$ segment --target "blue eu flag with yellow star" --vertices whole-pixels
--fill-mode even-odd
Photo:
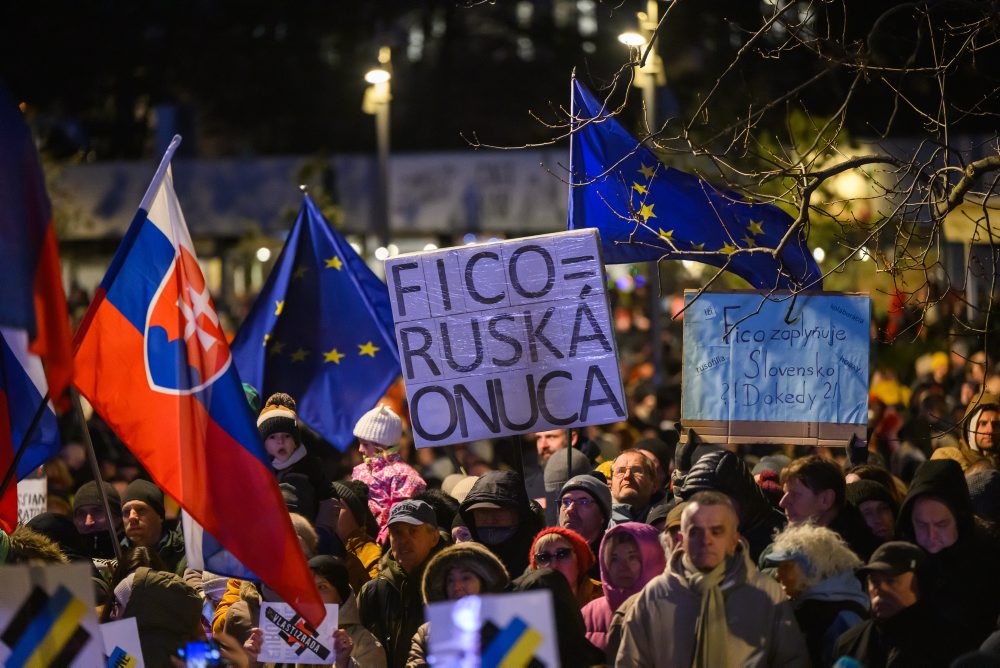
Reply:
[[[787,241],[777,259],[771,253],[752,249],[775,249],[794,221],[790,215],[773,205],[750,201],[738,193],[717,189],[706,181],[662,164],[655,155],[623,128],[585,88],[573,80],[574,109],[570,172],[569,229],[598,228],[600,233],[606,264],[653,261],[662,259],[692,260],[723,268],[739,276],[758,289],[822,288],[821,273],[800,231]]]
[[[233,343],[232,352],[241,379],[257,388],[265,398],[275,392],[286,392],[297,400],[299,418],[326,440],[342,450],[350,444],[355,423],[367,410],[371,409],[401,372],[393,334],[391,308],[386,286],[323,217],[307,194],[295,223],[267,281]]]

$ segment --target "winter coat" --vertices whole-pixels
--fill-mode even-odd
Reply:
[[[427,561],[413,573],[406,573],[389,552],[383,557],[381,569],[377,577],[364,585],[358,599],[361,621],[382,645],[386,653],[388,665],[395,668],[404,666],[408,656],[412,637],[424,620],[424,602],[421,589],[423,570],[434,555],[447,545],[442,538],[433,549]]]
[[[489,471],[477,480],[461,505],[459,511],[461,519],[469,529],[474,540],[483,544],[500,559],[509,573],[515,576],[525,571],[529,563],[529,554],[534,538],[543,528],[543,520],[532,511],[521,477],[516,473],[508,471]],[[517,513],[519,521],[514,535],[498,545],[489,545],[482,540],[475,523],[474,511],[470,510],[473,505],[486,502],[511,509]]]
[[[589,666],[602,665],[605,660],[605,654],[586,639],[586,631],[581,613],[566,578],[560,573],[549,568],[540,568],[527,572],[512,583],[513,591],[530,591],[546,589],[551,592],[556,634],[561,666],[579,668]]]
[[[922,595],[937,617],[939,625],[950,634],[963,651],[975,650],[994,629],[1000,610],[1000,572],[996,569],[1000,559],[1000,545],[976,522],[967,486],[959,464],[950,459],[927,461],[919,467],[911,483],[908,493],[901,506],[897,523],[898,531],[905,540],[916,542],[912,519],[913,508],[919,497],[930,496],[944,503],[956,518],[959,537],[954,544],[927,557],[927,574],[921,579]]]
[[[601,585],[605,596],[587,604],[582,611],[589,641],[602,650],[606,648],[608,632],[613,614],[628,597],[640,591],[644,585],[655,577],[663,573],[665,566],[665,556],[659,541],[659,534],[653,526],[637,523],[623,523],[612,528],[606,533],[599,551],[599,556],[603,573],[608,574],[611,553],[604,548],[610,545],[610,537],[620,534],[632,535],[638,546],[642,565],[639,577],[632,587],[626,588],[617,587],[609,583],[606,574]]]
[[[428,563],[423,576],[423,588],[424,602],[428,604],[447,600],[447,576],[452,569],[458,567],[476,574],[480,578],[482,594],[501,593],[509,586],[509,576],[503,564],[487,548],[477,543],[467,542],[451,546],[436,554]],[[429,648],[429,622],[424,622],[413,636],[405,668],[424,668],[428,666],[427,655]]]
[[[352,478],[366,484],[369,489],[368,507],[379,525],[378,544],[384,544],[388,536],[387,522],[391,508],[400,501],[408,499],[426,490],[426,483],[413,468],[404,462],[398,453],[390,453],[366,460],[353,469]]]
[[[382,556],[382,551],[372,538],[366,534],[363,528],[358,528],[348,536],[345,542],[345,565],[348,571],[348,577],[351,588],[356,592],[360,592],[364,584],[377,576],[379,569],[379,562]]]
[[[864,668],[934,668],[948,666],[957,653],[950,645],[950,640],[938,625],[932,608],[920,601],[886,620],[869,619],[843,633],[835,642],[832,655],[833,661],[845,656],[855,658]]]
[[[720,585],[725,598],[728,639],[727,652],[731,666],[809,666],[809,659],[804,640],[795,620],[792,607],[777,582],[759,572],[750,559],[746,545],[742,541]],[[679,548],[672,553],[666,572],[647,583],[624,620],[624,631],[615,666],[623,667],[654,666],[687,667],[692,664],[695,649],[696,627],[701,608],[701,595],[692,589],[681,564],[684,548]]]
[[[796,621],[804,635],[813,666],[827,666],[832,665],[834,644],[844,632],[866,620],[869,615],[869,599],[854,571],[848,570],[823,580],[809,588],[793,601]]]
[[[882,543],[871,531],[858,509],[851,504],[845,503],[827,527],[842,537],[849,547],[862,561],[867,562],[876,548]]]
[[[764,550],[771,542],[775,534],[786,526],[786,517],[771,505],[766,496],[754,479],[752,471],[740,457],[728,451],[714,451],[701,456],[684,476],[682,484],[675,488],[679,498],[686,501],[699,491],[712,490],[722,492],[736,501],[740,516],[739,533],[749,545],[750,558],[756,562]]]
[[[1000,396],[988,393],[984,393],[977,402],[970,402],[961,423],[961,430],[958,447],[944,447],[934,450],[931,454],[931,460],[949,459],[958,462],[964,471],[977,462],[989,457],[979,450],[974,441],[969,440],[971,423],[971,419],[978,416],[979,411],[988,408],[995,410],[1000,410]],[[995,455],[991,459],[995,465],[999,463]]]
[[[134,617],[136,622],[145,664],[151,668],[168,667],[172,666],[170,658],[184,642],[196,639],[200,632],[202,601],[198,594],[177,575],[141,567],[134,571],[131,593],[123,613],[123,618]]]

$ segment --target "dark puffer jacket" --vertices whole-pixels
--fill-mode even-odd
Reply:
[[[513,591],[520,592],[547,589],[551,592],[561,666],[581,667],[603,665],[606,654],[587,640],[585,623],[582,614],[565,576],[549,568],[540,568],[526,573],[513,581]]]
[[[460,507],[460,515],[462,520],[469,529],[474,540],[486,545],[501,561],[513,578],[525,571],[528,566],[529,552],[534,538],[544,525],[542,519],[532,511],[521,475],[508,471],[490,471],[479,478],[473,486]],[[491,545],[483,540],[475,524],[474,512],[470,509],[481,502],[514,510],[518,516],[518,524],[513,536],[496,545]]]
[[[704,455],[697,460],[683,478],[679,487],[675,486],[676,493],[683,500],[688,500],[697,492],[709,490],[720,491],[735,500],[740,514],[739,532],[747,542],[751,559],[756,562],[764,550],[771,542],[775,533],[786,525],[786,517],[772,506],[756,482],[749,467],[739,456],[727,451],[715,451]]]
[[[928,570],[937,581],[935,586],[924,588],[928,593],[923,596],[937,616],[942,632],[955,641],[956,650],[967,651],[977,648],[994,629],[1000,612],[1000,572],[996,569],[1000,560],[1000,545],[976,522],[966,482],[959,463],[953,460],[928,460],[918,468],[906,497],[901,505],[897,526],[903,539],[916,542],[912,516],[917,501],[923,497],[930,497],[946,505],[954,516],[958,527],[958,539],[954,544],[928,556]]]
[[[135,571],[130,595],[123,613],[124,618],[135,617],[145,664],[151,667],[172,667],[171,657],[184,642],[194,640],[200,632],[200,619],[202,602],[196,591],[175,574],[140,567]]]

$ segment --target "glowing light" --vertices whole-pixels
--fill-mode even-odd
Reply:
[[[258,261],[262,262],[266,262],[270,259],[271,255],[271,250],[266,247],[262,247],[257,249],[256,253],[256,257]]]
[[[432,251],[437,250],[438,246],[436,244],[432,243],[427,243],[423,248],[424,251]]]
[[[378,247],[374,252],[374,256],[377,260],[382,261],[386,260],[389,256],[389,250],[384,247]]]
[[[376,68],[368,71],[364,76],[366,82],[373,85],[385,83],[389,81],[391,77],[390,71],[380,68]]]
[[[399,254],[399,249],[397,245],[390,243],[387,248],[390,257],[393,257]]]
[[[646,39],[640,34],[636,32],[626,32],[619,35],[618,38],[619,42],[627,46],[638,48],[646,45]]]
[[[824,249],[820,247],[816,247],[812,252],[812,254],[817,263],[823,262],[825,258],[826,254]]]

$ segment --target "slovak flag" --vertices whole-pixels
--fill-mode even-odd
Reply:
[[[266,455],[218,317],[173,188],[170,160],[181,139],[173,139],[75,337],[76,386],[140,461],[160,487],[240,561],[315,626],[326,614],[278,486],[266,463]]]

